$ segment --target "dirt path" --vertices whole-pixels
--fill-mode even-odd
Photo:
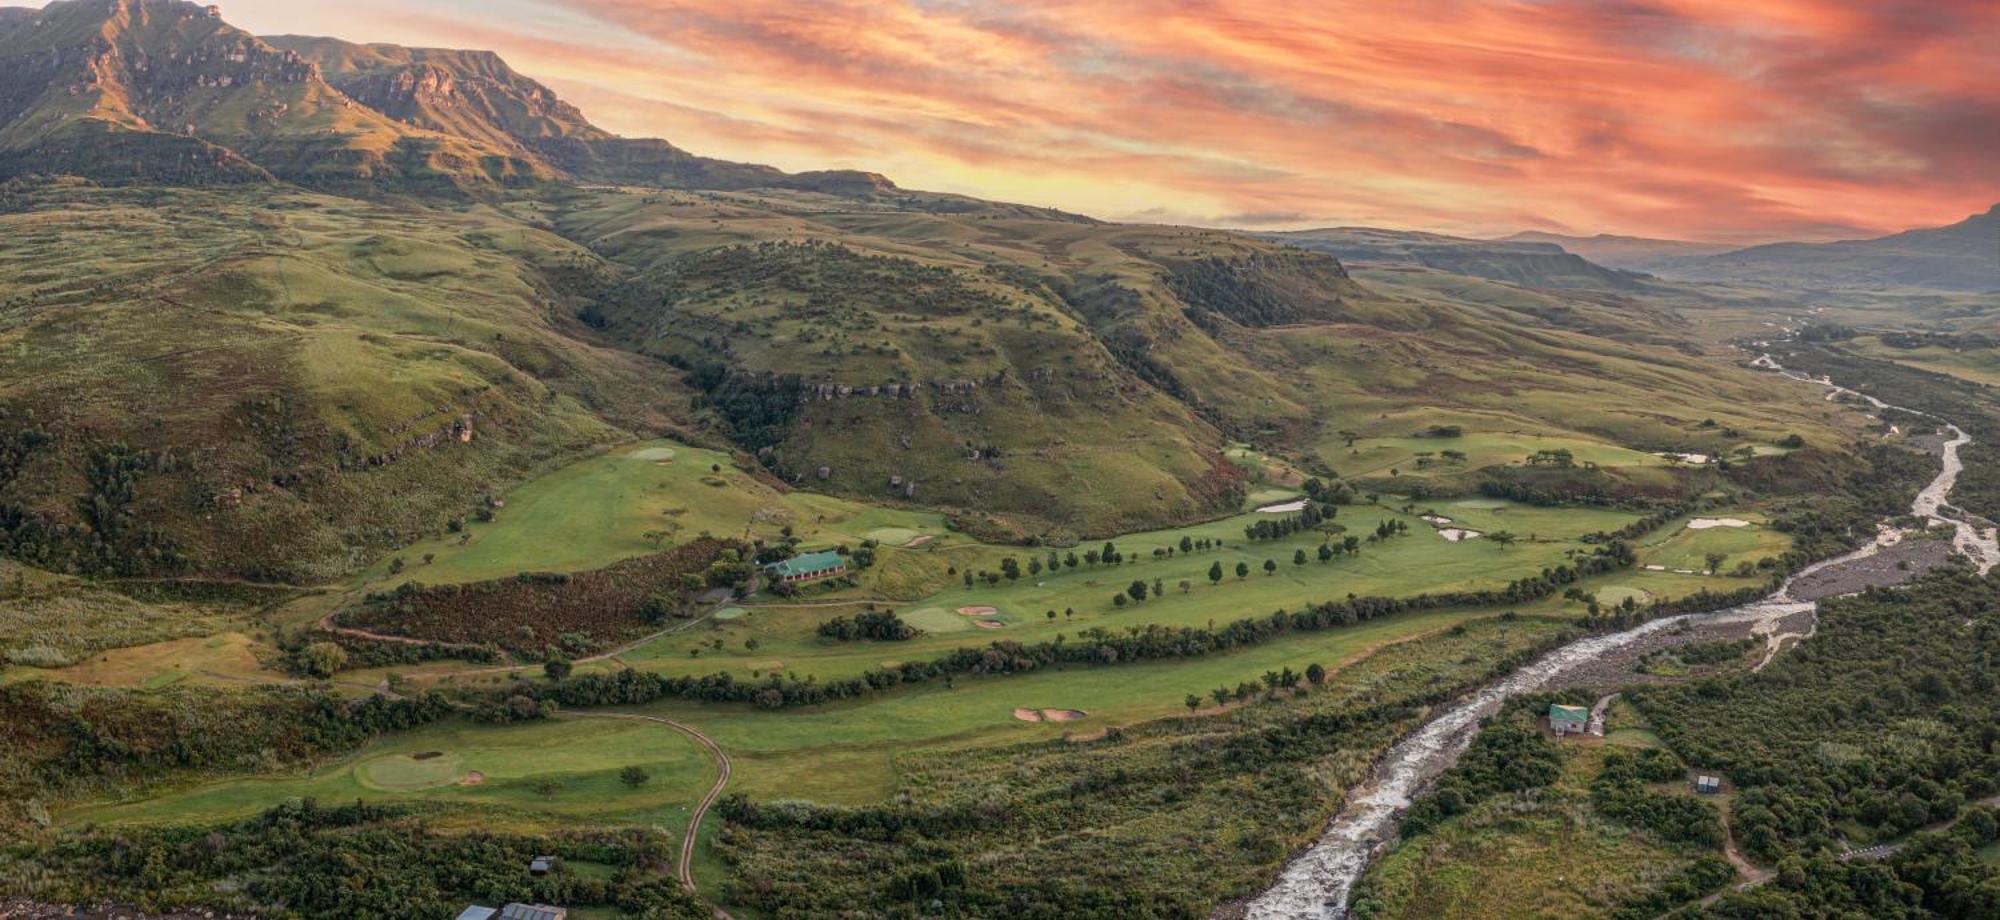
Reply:
[[[721,796],[732,775],[732,765],[730,759],[714,741],[694,728],[679,722],[659,717],[618,713],[581,713],[572,711],[560,714],[562,718],[602,718],[652,722],[668,726],[687,735],[708,751],[715,758],[718,768],[717,780],[692,811],[682,844],[677,870],[678,878],[689,891],[699,893],[691,869],[701,823],[712,806]],[[730,918],[724,910],[711,904],[719,917]]]

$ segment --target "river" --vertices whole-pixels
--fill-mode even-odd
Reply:
[[[1757,602],[1714,612],[1661,618],[1620,633],[1586,637],[1559,648],[1527,666],[1453,704],[1394,745],[1363,784],[1349,792],[1346,804],[1316,843],[1286,866],[1275,885],[1247,904],[1244,914],[1250,920],[1338,919],[1344,915],[1350,891],[1384,843],[1393,837],[1403,812],[1427,785],[1464,755],[1484,719],[1498,712],[1508,697],[1540,689],[1570,671],[1664,630],[1687,628],[1719,630],[1747,623],[1768,633],[1780,620],[1817,609],[1815,601],[1794,599],[1789,592],[1798,580],[1867,559],[1903,538],[1903,531],[1884,521],[1874,542],[1848,554],[1811,565],[1792,575],[1771,596]],[[1887,404],[1871,396],[1787,370],[1766,353],[1752,364],[1793,379],[1828,387],[1828,399],[1844,395],[1858,397],[1878,409],[1893,409],[1934,418],[1951,437],[1941,447],[1941,472],[1916,496],[1910,512],[1928,524],[1945,523],[1955,527],[1954,548],[1974,561],[1982,575],[2000,562],[2000,541],[1950,509],[1947,500],[1962,468],[1958,450],[1972,439],[1951,422]]]

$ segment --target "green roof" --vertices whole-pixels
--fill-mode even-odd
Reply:
[[[831,551],[822,551],[800,555],[784,561],[768,565],[767,570],[779,577],[788,577],[813,573],[842,567],[846,564],[838,553]]]
[[[1549,709],[1548,716],[1552,721],[1557,720],[1584,722],[1589,719],[1589,709],[1579,706],[1569,706],[1557,704],[1552,704]]]

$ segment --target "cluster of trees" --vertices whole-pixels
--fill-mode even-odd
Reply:
[[[1295,690],[1302,681],[1316,687],[1323,684],[1327,676],[1326,668],[1317,663],[1311,663],[1301,672],[1294,672],[1288,665],[1277,671],[1267,671],[1261,676],[1262,690],[1257,682],[1239,682],[1235,689],[1220,685],[1208,692],[1207,697],[1219,707],[1233,701],[1241,703],[1263,694],[1267,699],[1276,699],[1278,692]],[[1189,694],[1182,701],[1191,713],[1199,708],[1203,700],[1203,695]]]
[[[281,805],[248,820],[211,827],[147,828],[67,833],[43,847],[0,854],[0,870],[12,880],[13,893],[54,903],[122,902],[155,911],[214,910],[309,918],[452,916],[471,901],[543,903],[612,910],[651,920],[694,920],[711,916],[705,905],[660,867],[670,865],[674,848],[667,834],[637,829],[536,836],[432,831],[413,807],[364,804],[323,807],[309,799]],[[540,854],[557,856],[554,872],[531,877],[527,863]],[[568,860],[609,866],[607,876],[582,875],[567,868]]]
[[[1631,698],[1671,747],[1693,763],[1726,771],[1740,791],[1732,814],[1735,837],[1751,855],[1774,864],[1904,834],[1960,815],[1967,804],[2000,793],[2000,606],[2000,584],[1961,572],[1948,572],[1924,577],[1906,588],[1822,602],[1821,623],[1813,641],[1792,649],[1761,672],[1718,676],[1684,685],[1641,688]],[[1855,827],[1865,828],[1865,837],[1851,839]]]
[[[1672,752],[1659,749],[1612,750],[1604,755],[1602,771],[1592,782],[1592,801],[1599,814],[1630,826],[1649,830],[1667,842],[1700,850],[1717,850],[1723,845],[1724,834],[1719,811],[1710,802],[1687,795],[1655,792],[1646,784],[1674,782],[1686,778],[1686,766]]]
[[[696,407],[712,409],[723,422],[732,439],[755,453],[782,443],[792,421],[800,411],[804,386],[799,375],[742,371],[720,360],[705,358],[686,359],[676,355],[668,358],[669,363],[686,370],[683,381],[703,393]]]
[[[904,641],[915,637],[920,634],[919,630],[903,621],[893,610],[869,611],[861,612],[852,617],[838,616],[820,623],[815,632],[821,637],[838,641],[849,641],[861,639],[871,639],[881,641]]]
[[[1413,803],[1403,819],[1400,832],[1406,839],[1420,834],[1496,795],[1548,786],[1560,777],[1562,770],[1560,751],[1536,729],[1530,713],[1546,707],[1551,698],[1541,694],[1513,699],[1499,716],[1492,718],[1455,765],[1441,774],[1429,793]]]
[[[1332,520],[1338,512],[1336,507],[1322,504],[1315,500],[1308,500],[1298,514],[1275,519],[1260,519],[1244,527],[1246,539],[1254,542],[1282,539],[1319,528],[1321,524]]]

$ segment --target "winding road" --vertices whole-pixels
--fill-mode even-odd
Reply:
[[[563,712],[560,717],[586,719],[616,719],[651,722],[665,725],[683,733],[707,750],[717,763],[718,777],[713,785],[696,805],[691,814],[683,839],[677,867],[677,876],[685,888],[692,892],[699,892],[692,874],[692,863],[701,825],[707,813],[721,796],[732,775],[732,764],[725,752],[710,738],[688,725],[665,718],[633,714]],[[718,917],[729,918],[728,913],[711,904]]]

